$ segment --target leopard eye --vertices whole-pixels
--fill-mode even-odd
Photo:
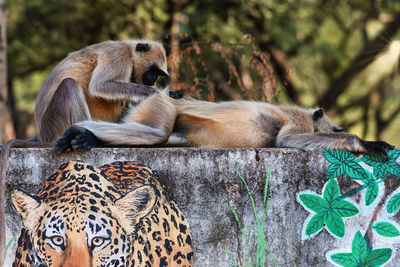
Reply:
[[[55,245],[61,247],[64,243],[64,238],[61,236],[55,236],[51,237],[51,242]]]
[[[92,239],[92,247],[94,248],[96,247],[100,247],[104,242],[106,240],[102,237],[96,237]]]

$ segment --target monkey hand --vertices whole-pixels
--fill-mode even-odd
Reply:
[[[389,157],[387,154],[387,150],[391,150],[395,148],[395,147],[383,141],[367,141],[361,140],[361,143],[364,149],[369,153],[375,154],[384,158],[388,161]]]
[[[169,91],[169,95],[170,97],[175,99],[179,99],[183,97],[184,93],[182,90],[178,90],[176,91]]]
[[[102,141],[96,137],[93,133],[85,128],[78,126],[74,125],[67,130],[62,137],[57,140],[53,149],[59,154],[70,151],[78,149],[82,149],[87,150],[94,147],[98,147],[102,145]]]

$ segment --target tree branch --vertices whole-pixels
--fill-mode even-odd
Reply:
[[[329,88],[321,98],[318,102],[319,105],[327,109],[331,108],[335,103],[340,94],[342,94],[349,85],[353,79],[371,63],[379,53],[381,53],[388,45],[389,41],[400,28],[400,14],[397,14],[394,20],[386,26],[376,38],[368,42],[360,52],[354,59],[350,64],[350,66],[343,72],[341,76],[334,81]]]
[[[260,49],[269,53],[271,58],[270,59],[274,67],[275,72],[285,89],[287,94],[292,101],[297,104],[300,104],[300,96],[297,89],[295,87],[290,81],[289,76],[288,78],[289,61],[284,52],[278,49],[271,46],[266,42],[260,42]]]

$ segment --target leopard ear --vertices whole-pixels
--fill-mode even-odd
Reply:
[[[14,190],[11,194],[11,199],[14,206],[20,215],[22,216],[24,224],[28,229],[32,229],[34,226],[35,219],[36,217],[37,211],[40,205],[40,202],[33,197],[22,191],[18,190]]]
[[[149,214],[152,211],[157,199],[156,193],[152,186],[144,185],[129,192],[124,196],[116,201],[113,211],[120,218],[121,224],[125,227],[128,232],[133,232],[135,224],[142,218]]]

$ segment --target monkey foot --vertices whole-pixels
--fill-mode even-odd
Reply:
[[[53,149],[60,154],[66,152],[73,151],[71,150],[81,149],[88,150],[92,148],[101,146],[103,144],[101,140],[96,137],[93,133],[85,128],[76,125],[69,128],[64,134],[64,135],[57,140]]]
[[[383,141],[367,141],[361,140],[362,143],[367,152],[375,154],[384,158],[387,160],[389,159],[388,155],[387,154],[387,150],[391,150],[395,148],[395,147]]]

